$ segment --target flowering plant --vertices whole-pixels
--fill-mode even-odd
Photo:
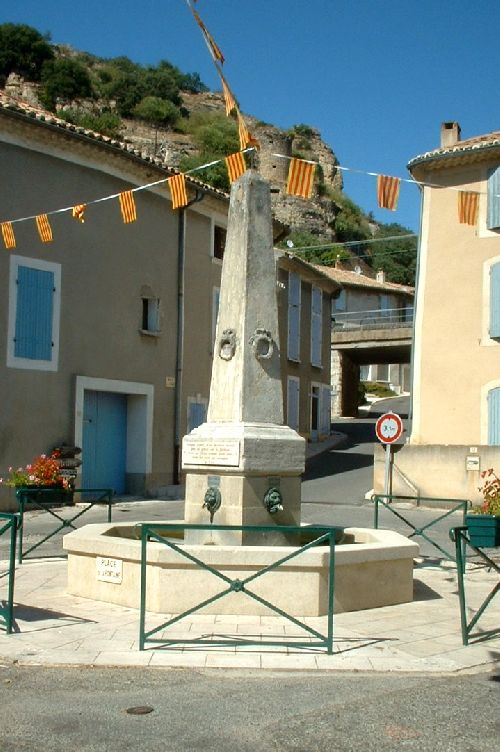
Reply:
[[[500,516],[500,479],[496,474],[492,468],[481,472],[481,477],[485,479],[482,486],[478,489],[482,492],[483,498],[483,503],[473,511],[480,514],[487,514],[496,516]]]
[[[9,467],[9,477],[6,479],[0,478],[0,483],[10,487],[31,486],[39,486],[43,487],[58,486],[67,489],[69,485],[68,480],[60,475],[60,469],[58,460],[59,452],[55,451],[49,456],[42,454],[36,457],[31,464],[27,464],[25,468],[21,467],[16,469]]]

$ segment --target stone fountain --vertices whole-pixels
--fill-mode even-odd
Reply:
[[[178,545],[213,568],[242,579],[284,557],[300,541],[287,538],[282,526],[300,526],[300,477],[305,465],[305,440],[296,432],[284,424],[275,268],[269,184],[253,171],[247,171],[232,187],[207,422],[192,431],[183,441],[182,461],[186,476],[185,523],[198,524],[273,526],[269,534],[228,530],[188,530]],[[337,547],[335,562],[335,611],[363,609],[404,602],[413,598],[413,559],[418,553],[418,545],[391,531],[345,528],[343,544]],[[88,525],[64,537],[64,547],[68,552],[68,591],[74,594],[135,607],[139,606],[140,546],[134,524]],[[314,547],[252,583],[254,592],[292,615],[315,616],[327,613],[328,548]],[[179,614],[221,591],[225,584],[160,542],[148,543],[148,610]],[[267,608],[240,592],[232,592],[206,609],[212,613],[267,613]]]

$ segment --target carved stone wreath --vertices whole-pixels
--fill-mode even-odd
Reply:
[[[257,328],[250,339],[250,343],[252,346],[255,357],[259,360],[266,360],[271,358],[273,354],[274,348],[271,332],[265,329]]]

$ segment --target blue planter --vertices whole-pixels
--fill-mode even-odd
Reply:
[[[466,517],[466,524],[468,529],[468,533],[471,544],[479,547],[490,548],[500,546],[500,516],[484,514],[468,514]]]

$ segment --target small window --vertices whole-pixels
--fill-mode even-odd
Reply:
[[[55,371],[58,367],[61,268],[60,264],[16,256],[12,256],[10,268],[8,345],[7,350],[7,367]]]
[[[160,331],[159,322],[160,317],[159,312],[160,301],[156,298],[142,298],[142,323],[141,330],[145,332],[152,332],[157,333]]]
[[[221,260],[223,259],[225,249],[227,232],[226,233],[226,229],[216,225],[214,226],[213,243],[213,254],[214,258]]]
[[[487,183],[487,225],[488,229],[500,229],[500,166],[495,168],[490,170],[489,169]]]

